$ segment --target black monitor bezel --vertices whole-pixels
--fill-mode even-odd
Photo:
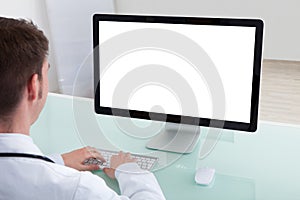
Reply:
[[[94,68],[94,91],[95,93],[94,106],[96,114],[112,115],[116,116],[127,117],[129,112],[131,118],[136,118],[148,120],[166,121],[167,122],[188,124],[202,126],[220,128],[244,131],[250,132],[254,132],[257,130],[258,116],[261,70],[263,42],[263,32],[264,24],[261,19],[251,19],[229,18],[220,18],[186,17],[164,16],[121,15],[111,14],[95,14],[93,17],[93,26]],[[253,70],[252,87],[251,104],[250,117],[250,123],[249,123],[203,118],[157,113],[151,113],[143,111],[131,110],[107,107],[100,106],[100,94],[99,79],[100,75],[99,66],[100,65],[99,60],[99,21],[108,21],[131,22],[161,23],[180,24],[208,25],[229,26],[256,27]]]

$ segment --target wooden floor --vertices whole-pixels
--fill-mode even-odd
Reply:
[[[300,62],[286,61],[264,60],[263,64],[262,73],[261,91],[260,104],[260,119],[262,120],[278,122],[296,124],[300,125]]]

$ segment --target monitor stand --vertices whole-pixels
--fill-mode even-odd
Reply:
[[[194,149],[199,139],[200,133],[200,128],[199,126],[180,124],[170,123],[166,123],[165,127],[146,144],[147,148],[159,150],[179,153],[183,153],[185,154],[193,152]]]

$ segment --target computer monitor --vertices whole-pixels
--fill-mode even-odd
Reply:
[[[147,147],[162,150],[187,153],[191,152],[198,139],[200,126],[254,132],[257,128],[260,82],[263,36],[263,22],[259,19],[212,18],[190,17],[119,15],[107,14],[94,14],[93,20],[94,70],[95,100],[95,111],[99,114],[110,115],[166,122],[166,126],[177,124],[174,129],[168,126],[148,142]]]

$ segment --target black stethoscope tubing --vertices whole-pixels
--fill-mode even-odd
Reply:
[[[55,163],[55,162],[48,158],[44,156],[32,154],[20,153],[0,153],[0,157],[18,157],[31,158],[43,160],[48,162]]]

